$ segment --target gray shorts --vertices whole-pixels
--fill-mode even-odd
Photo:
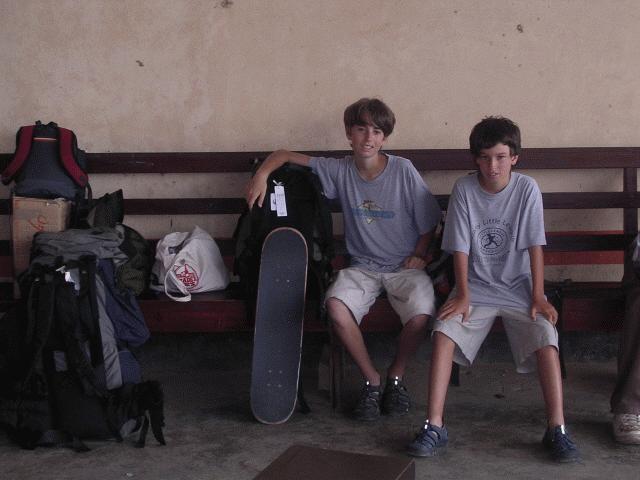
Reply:
[[[410,269],[404,269],[397,272],[387,273],[374,272],[354,267],[350,267],[339,270],[335,279],[328,289],[326,299],[333,297],[339,299],[348,307],[358,324],[367,313],[383,290],[387,292],[387,297],[393,309],[399,316],[404,325],[415,316],[423,314],[433,316],[435,312],[435,297],[431,280],[424,270]]]
[[[527,311],[501,307],[473,306],[469,308],[469,315],[463,324],[461,315],[457,315],[445,321],[437,319],[434,322],[433,332],[439,331],[451,339],[456,345],[454,356],[454,361],[461,365],[467,366],[471,365],[475,358],[481,345],[488,334],[497,315],[501,317],[509,342],[518,373],[525,373],[534,372],[537,368],[537,360],[534,353],[541,348],[550,345],[558,349],[558,334],[556,328],[544,316],[538,315],[533,321]]]

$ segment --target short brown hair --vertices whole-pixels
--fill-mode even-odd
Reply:
[[[471,152],[474,158],[479,157],[481,150],[491,148],[500,143],[509,146],[511,155],[516,156],[520,154],[521,148],[521,139],[520,130],[517,124],[511,120],[507,118],[499,116],[493,116],[485,118],[474,127],[469,138]]]
[[[383,102],[376,98],[362,98],[347,107],[344,112],[344,120],[345,128],[349,129],[355,125],[373,125],[381,129],[386,139],[393,131],[395,124],[395,116],[391,109]]]

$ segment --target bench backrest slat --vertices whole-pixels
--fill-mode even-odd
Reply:
[[[126,152],[88,153],[88,173],[217,173],[250,172],[256,159],[264,159],[270,152],[252,151],[254,152]],[[640,147],[571,147],[567,148],[526,148],[521,152],[518,169],[588,169],[611,168],[636,168],[640,166]],[[418,170],[423,171],[448,170],[471,170],[475,167],[467,149],[396,149],[388,152],[411,159]],[[301,152],[312,155],[341,157],[350,153],[346,150],[333,150],[331,151],[311,151]],[[4,169],[12,154],[0,154],[0,170]]]

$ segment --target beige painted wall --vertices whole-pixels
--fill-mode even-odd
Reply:
[[[465,148],[470,128],[486,114],[507,114],[521,125],[525,146],[640,146],[640,27],[640,3],[636,0],[484,0],[472,1],[418,0],[57,0],[1,0],[0,9],[0,152],[13,151],[16,127],[38,119],[55,121],[76,131],[82,147],[89,151],[201,151],[347,148],[340,119],[344,106],[362,96],[381,96],[394,110],[399,121],[388,145],[392,148]],[[136,197],[159,183],[173,189],[183,188],[192,196],[234,196],[246,177],[233,175],[221,183],[212,178],[178,177],[136,180],[125,176],[93,176],[92,181],[97,196],[125,185],[125,197]],[[150,237],[197,221],[217,235],[230,236],[235,218],[183,219],[129,218]],[[585,175],[559,177],[537,173],[543,190],[564,189],[568,183],[580,189],[619,188],[619,178]],[[619,228],[620,220],[601,212],[599,217],[551,212],[547,225],[552,229]],[[439,194],[449,190],[454,179],[449,173],[426,173],[426,179]],[[0,238],[7,238],[8,218],[0,218]]]
[[[377,95],[386,100],[398,115],[398,126],[389,146],[396,148],[464,147],[470,127],[485,114],[502,113],[520,122],[527,146],[640,145],[640,57],[636,51],[640,40],[640,3],[636,0],[489,0],[467,1],[421,0],[101,0],[3,0],[0,4],[0,112],[0,151],[11,151],[16,126],[38,119],[54,119],[76,131],[87,149],[95,151],[161,151],[270,149],[285,145],[297,149],[345,148],[340,121],[343,106],[363,95]]]

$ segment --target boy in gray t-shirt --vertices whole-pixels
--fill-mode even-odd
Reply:
[[[344,115],[344,126],[354,154],[343,158],[319,158],[282,150],[275,152],[268,157],[248,185],[246,198],[250,207],[257,201],[261,206],[266,190],[266,181],[270,173],[288,161],[310,167],[319,177],[326,197],[339,199],[343,214],[346,245],[350,258],[350,266],[340,270],[327,292],[325,303],[334,330],[364,376],[365,382],[353,415],[360,420],[375,420],[382,414],[401,415],[408,413],[410,401],[403,377],[407,362],[424,338],[429,317],[435,313],[435,299],[431,281],[424,270],[426,264],[424,259],[433,232],[441,217],[440,207],[411,162],[403,158],[382,153],[381,148],[395,125],[394,113],[380,100],[364,98],[346,108]],[[395,359],[387,371],[386,387],[381,391],[381,377],[370,359],[358,324],[383,290],[403,323]]]
[[[579,459],[578,449],[569,437],[564,426],[563,399],[556,324],[558,314],[544,295],[544,270],[542,247],[545,243],[542,198],[536,182],[530,177],[511,171],[520,154],[520,131],[516,124],[504,117],[488,117],[475,126],[470,135],[470,147],[479,172],[457,180],[450,197],[442,247],[453,254],[456,283],[454,290],[437,314],[433,332],[433,344],[428,393],[427,421],[407,450],[410,455],[428,457],[442,452],[448,443],[448,433],[443,421],[445,399],[453,360],[462,365],[471,365],[496,316],[502,317],[518,372],[538,371],[546,406],[548,427],[543,438],[543,444],[550,452],[553,459],[560,462],[570,462]]]

